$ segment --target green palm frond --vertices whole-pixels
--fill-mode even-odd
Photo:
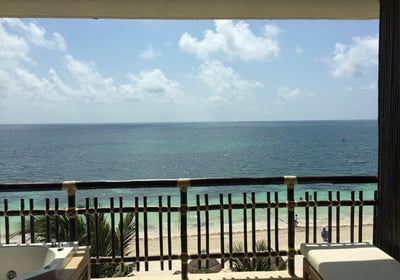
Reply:
[[[121,237],[122,239],[124,248],[128,250],[125,251],[125,255],[129,255],[131,253],[129,249],[134,241],[135,235],[136,226],[135,217],[133,213],[129,213],[127,214],[126,214],[121,223],[121,220],[120,222],[116,233],[118,242],[117,248],[119,249],[118,253],[120,254],[121,250],[120,249]],[[122,229],[122,238],[121,235],[121,227]]]

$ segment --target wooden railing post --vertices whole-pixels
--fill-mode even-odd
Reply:
[[[297,176],[285,176],[285,183],[287,186],[287,194],[288,216],[288,271],[290,275],[295,275],[295,253],[296,255],[295,248],[295,228],[297,220],[295,222],[295,209],[294,192],[294,188],[297,183]]]
[[[181,280],[188,280],[188,255],[187,224],[187,211],[188,207],[187,202],[187,191],[190,186],[190,179],[178,179],[177,186],[180,190],[180,210],[181,232]]]
[[[69,237],[69,241],[76,241],[77,239],[76,226],[76,191],[77,189],[75,181],[64,181],[62,185],[62,190],[63,190],[67,191],[68,195],[68,205],[67,214],[69,218],[69,222],[70,226],[69,230],[70,232]]]

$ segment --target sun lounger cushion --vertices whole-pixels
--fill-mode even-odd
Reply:
[[[343,280],[370,279],[400,279],[400,263],[378,248],[368,243],[331,244],[327,243],[321,244],[301,244],[301,252],[310,264],[324,280],[334,280],[339,279]]]

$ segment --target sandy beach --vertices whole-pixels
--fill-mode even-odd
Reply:
[[[173,273],[181,270],[181,265],[179,261],[174,261],[172,267],[172,271],[162,271],[160,265],[160,261],[149,262],[149,271],[145,271],[143,262],[140,271],[133,272],[136,275],[163,275],[168,274],[173,275]],[[275,230],[271,230],[271,246],[274,251],[278,247],[279,250],[288,250],[288,228],[280,228],[277,233],[277,240],[275,237],[276,235]],[[373,234],[373,228],[372,224],[367,224],[362,226],[362,241],[358,237],[358,226],[354,226],[354,242],[372,242]],[[209,252],[214,253],[221,252],[221,242],[219,233],[212,233],[209,237]],[[148,250],[149,256],[156,256],[160,255],[160,240],[157,238],[150,238],[148,241]],[[300,244],[305,242],[306,238],[306,229],[300,226],[295,228],[295,249],[300,249]],[[351,226],[341,226],[339,231],[340,237],[339,242],[350,242],[351,238]],[[188,248],[189,254],[197,254],[198,250],[197,239],[197,235],[189,235],[188,240]],[[181,242],[181,238],[176,236],[171,239],[172,254],[180,254]],[[232,236],[232,243],[244,243],[244,235],[243,231],[236,231]],[[267,230],[256,230],[256,240],[267,240]],[[319,243],[323,242],[321,235],[322,226],[316,228],[316,242]],[[228,253],[229,243],[229,238],[228,234],[224,234],[224,250]],[[200,251],[206,252],[206,240],[204,235],[202,235]],[[251,251],[252,242],[251,231],[250,231],[247,238],[248,246],[248,250]],[[167,238],[163,238],[163,243],[164,247],[163,254],[168,255]],[[332,227],[332,242],[336,242],[337,234],[336,227]],[[140,255],[144,255],[144,241],[141,237],[140,242]],[[301,269],[301,257],[296,257],[296,270]],[[314,229],[310,227],[309,238],[309,242],[313,243],[313,235]],[[167,270],[167,262],[164,262],[164,269]],[[134,252],[134,247],[130,249]],[[225,272],[230,270],[225,268]]]
[[[278,244],[278,250],[288,250],[288,228],[280,228],[276,236],[275,230],[271,230],[271,247],[276,250]],[[362,240],[359,240],[358,235],[358,226],[353,227],[354,235],[354,241],[371,242],[373,235],[373,227],[370,223],[362,226]],[[213,233],[209,235],[209,253],[221,252],[221,237],[219,233]],[[149,238],[148,243],[148,249],[149,255],[160,255],[160,242],[159,238]],[[296,227],[295,234],[295,247],[296,249],[300,248],[300,244],[306,242],[306,231],[304,227]],[[351,226],[341,226],[339,232],[339,242],[350,242],[351,238]],[[198,251],[198,239],[196,235],[188,235],[188,246],[189,254],[196,254]],[[176,254],[180,253],[181,243],[181,239],[178,235],[172,238],[171,245],[172,253]],[[232,243],[244,243],[245,237],[243,231],[237,231],[232,234]],[[256,230],[256,240],[267,240],[267,230]],[[229,235],[225,232],[223,242],[224,242],[223,247],[226,252],[229,247]],[[322,230],[322,226],[316,228],[316,242],[323,242],[320,233]],[[206,251],[206,239],[205,234],[202,234],[201,243],[201,251]],[[252,242],[252,234],[249,230],[247,237],[248,246],[250,251]],[[336,227],[332,227],[332,242],[336,242],[337,234]],[[310,243],[314,242],[313,238],[314,228],[309,228],[309,241]],[[144,251],[144,239],[140,237],[140,254],[142,255]],[[167,238],[163,239],[164,254],[168,254],[167,242]],[[133,252],[135,250],[134,245],[132,249]]]

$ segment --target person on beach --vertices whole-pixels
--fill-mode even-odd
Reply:
[[[324,227],[321,232],[321,236],[323,240],[323,241],[327,242],[329,239],[329,233],[326,229],[325,227]]]
[[[294,224],[296,228],[298,225],[298,215],[296,213],[294,220]]]

